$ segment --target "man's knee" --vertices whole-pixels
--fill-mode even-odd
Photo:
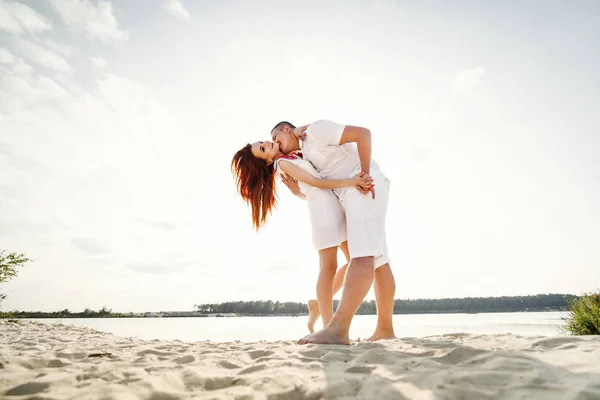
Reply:
[[[374,269],[374,257],[372,256],[366,256],[364,257],[357,257],[352,259],[350,264],[352,268],[369,268]]]

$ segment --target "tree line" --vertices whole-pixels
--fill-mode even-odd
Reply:
[[[526,296],[479,297],[432,299],[395,299],[394,304],[394,314],[441,313],[502,312],[529,311],[567,310],[571,301],[578,297],[570,294],[539,294]],[[198,304],[194,306],[196,311],[205,314],[219,313],[217,314],[230,313],[249,315],[283,315],[306,314],[307,304],[299,302],[275,302],[268,300],[266,301],[242,301],[205,304]],[[375,300],[362,302],[356,314],[365,315],[376,314],[376,305]],[[338,305],[337,299],[334,303],[334,309]]]
[[[284,302],[262,301],[241,301],[193,305],[195,311],[130,313],[119,313],[105,307],[97,311],[87,308],[81,312],[74,312],[67,309],[52,312],[32,311],[13,311],[9,313],[0,313],[0,317],[25,318],[105,318],[156,317],[198,317],[235,315],[240,316],[274,316],[307,315],[307,304],[300,302]],[[394,314],[455,313],[502,312],[533,311],[568,311],[571,302],[580,297],[569,294],[538,294],[540,295],[520,296],[431,299],[418,299],[408,300],[396,299],[394,303]],[[371,315],[376,314],[376,305],[375,300],[362,302],[356,314],[363,315]],[[336,300],[333,308],[337,308],[339,302]]]

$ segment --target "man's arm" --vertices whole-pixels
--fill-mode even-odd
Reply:
[[[356,142],[362,170],[362,171],[370,175],[371,153],[371,133],[369,129],[361,127],[346,125],[340,139],[340,145],[342,144]]]

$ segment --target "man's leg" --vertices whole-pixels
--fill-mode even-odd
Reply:
[[[348,268],[342,291],[342,296],[338,307],[333,317],[327,326],[320,331],[302,338],[297,342],[300,344],[315,343],[324,344],[349,344],[349,330],[352,319],[369,290],[373,282],[374,276],[374,257],[371,256],[367,257],[360,257],[352,259]]]
[[[395,289],[395,281],[389,262],[376,269],[375,274],[374,286],[376,298],[378,320],[374,334],[366,340],[369,341],[374,341],[382,339],[391,339],[396,338],[394,331],[392,317],[393,319],[393,313]]]
[[[348,189],[343,195],[344,208],[346,212],[347,233],[350,252],[353,257],[348,268],[339,305],[331,321],[323,330],[307,336],[299,340],[300,344],[312,343],[333,344],[349,344],[349,328],[354,315],[372,285],[375,274],[374,255],[384,254],[380,245],[385,244],[385,223],[389,194],[389,180],[381,173],[375,170],[379,185],[377,195],[374,199],[359,192],[354,188]],[[362,256],[365,254],[373,254],[370,256]]]

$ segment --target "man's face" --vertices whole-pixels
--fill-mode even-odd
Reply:
[[[273,141],[279,144],[279,148],[282,153],[287,153],[294,150],[294,146],[296,139],[293,134],[293,130],[288,125],[282,126],[284,127],[273,129],[271,132],[271,136]]]

